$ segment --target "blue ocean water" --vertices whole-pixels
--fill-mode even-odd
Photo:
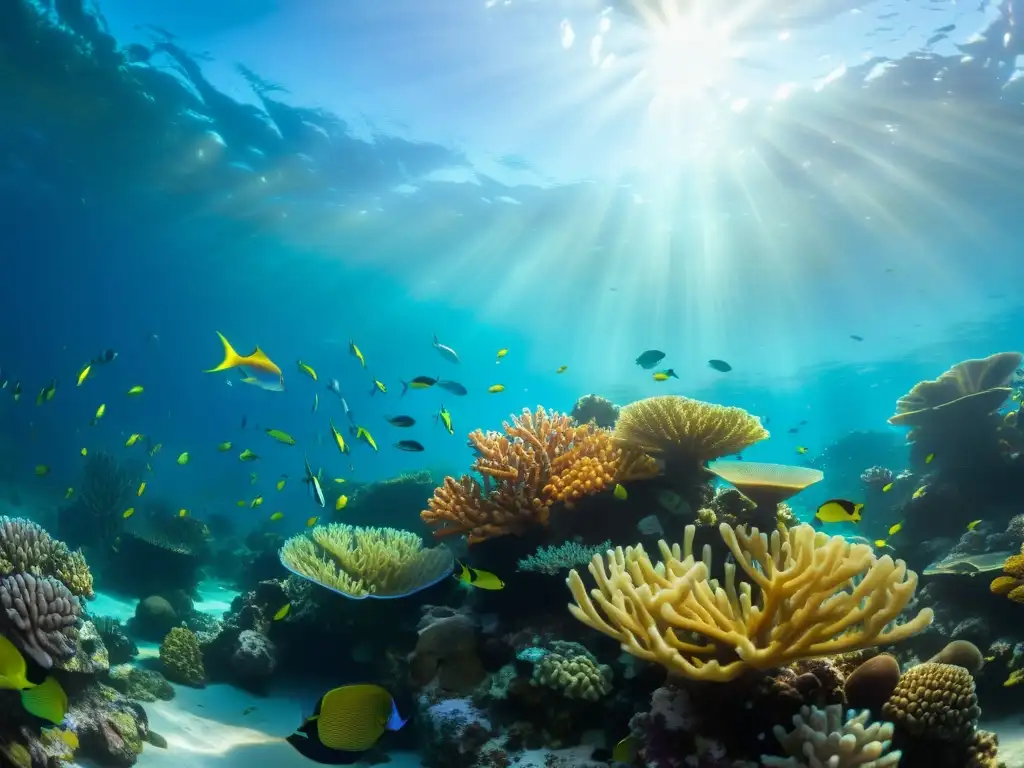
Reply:
[[[1022,94],[1013,3],[897,2],[680,4],[618,0],[439,2],[210,2],[4,0],[0,8],[0,303],[0,379],[23,386],[21,401],[0,397],[0,482],[53,505],[79,480],[82,449],[120,453],[132,432],[160,442],[146,490],[204,521],[217,512],[257,529],[278,509],[282,536],[300,532],[315,510],[301,481],[304,457],[330,475],[369,483],[420,469],[459,476],[474,458],[464,436],[536,405],[566,411],[591,391],[622,404],[653,395],[678,394],[743,408],[761,417],[774,437],[744,453],[745,460],[806,463],[853,430],[904,433],[885,424],[901,394],[959,361],[1021,347],[1023,260],[1019,257]],[[244,354],[257,345],[284,369],[284,394],[243,385],[233,374],[204,374],[221,360],[219,330]],[[354,440],[350,456],[338,455],[327,422],[346,423],[339,399],[324,386],[335,377],[357,422],[371,429],[380,451]],[[435,388],[400,396],[402,383],[420,375],[459,381],[470,393],[462,398]],[[633,361],[650,347],[662,350],[678,378],[656,382]],[[269,499],[263,508],[237,510],[256,469]],[[794,505],[807,521],[819,501],[846,490],[827,483]],[[109,348],[118,358],[76,387],[81,367]],[[434,333],[462,359],[452,365],[431,346]],[[454,436],[433,420],[443,405],[453,416]],[[299,445],[277,444],[262,429],[285,430]],[[412,414],[418,425],[402,431],[384,420]],[[53,380],[57,396],[39,407],[33,400]],[[422,442],[422,454],[396,450],[400,438]],[[243,447],[262,456],[257,467],[236,460]],[[293,481],[271,499],[270,482],[283,474]],[[297,370],[298,359],[317,369],[317,383]],[[351,340],[365,353],[366,369],[348,352]],[[730,362],[728,374],[707,366],[711,358]]]

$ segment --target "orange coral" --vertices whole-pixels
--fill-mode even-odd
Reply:
[[[470,544],[509,533],[518,534],[535,525],[547,525],[550,506],[558,500],[569,506],[585,496],[600,492],[616,482],[655,476],[657,464],[638,448],[614,444],[610,433],[591,424],[576,426],[571,417],[554,412],[546,412],[541,406],[534,414],[525,408],[522,415],[503,424],[504,433],[475,431],[468,438],[478,454],[472,468],[484,479],[482,484],[468,474],[460,478],[446,477],[420,516],[427,524],[440,526],[435,533],[437,537],[467,533]]]
[[[989,586],[992,593],[1006,596],[1011,600],[1018,603],[1024,603],[1024,546],[1021,553],[1007,558],[1003,566],[1004,575],[995,578]]]

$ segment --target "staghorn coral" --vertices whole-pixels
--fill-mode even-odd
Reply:
[[[682,547],[659,542],[662,560],[656,567],[641,546],[611,550],[605,558],[595,557],[588,567],[599,587],[588,592],[578,572],[571,570],[567,583],[575,600],[569,610],[579,620],[619,641],[625,651],[690,678],[717,681],[730,681],[749,669],[768,669],[800,660],[899,642],[931,624],[933,612],[926,608],[906,624],[893,623],[912,598],[917,584],[916,574],[888,556],[877,558],[870,546],[823,534],[806,524],[767,535],[722,524],[718,530],[737,562],[724,565],[724,584],[710,578],[711,550],[706,544],[700,561],[692,553],[695,526],[687,526]],[[736,566],[744,572],[751,583],[737,581]]]
[[[47,669],[53,666],[55,659],[64,660],[74,657],[81,608],[78,600],[61,582],[49,577],[38,578],[26,573],[16,573],[0,579],[0,632],[6,635],[28,656]]]
[[[578,643],[554,640],[536,660],[531,681],[534,685],[547,687],[557,691],[567,698],[589,701],[596,701],[611,692],[613,675],[610,667],[600,664],[595,656]]]
[[[608,540],[598,545],[585,545],[572,541],[548,547],[541,547],[533,554],[518,561],[517,566],[518,571],[532,572],[553,575],[576,566],[586,564],[595,556],[607,551],[612,543]]]
[[[385,527],[360,527],[341,524],[313,527],[308,536],[302,533],[288,539],[279,552],[281,563],[293,573],[352,599],[404,597],[426,588],[445,578],[452,572],[454,561],[451,551],[444,547],[425,548],[419,536],[411,532]]]
[[[647,451],[683,464],[702,463],[728,455],[736,454],[769,436],[758,418],[739,408],[721,406],[679,396],[660,396],[637,401],[621,408],[615,431],[615,438],[641,447]]]
[[[196,634],[183,626],[171,629],[162,641],[159,651],[159,658],[167,678],[175,682],[195,687],[204,687],[206,676],[199,644]]]
[[[468,436],[478,455],[472,469],[484,479],[482,484],[468,474],[460,478],[446,477],[421,515],[425,523],[436,527],[435,536],[468,534],[469,544],[506,534],[519,534],[534,525],[547,525],[550,507],[557,501],[570,506],[585,496],[598,493],[621,481],[652,477],[657,473],[656,463],[638,448],[615,445],[610,433],[590,424],[575,426],[571,417],[546,411],[541,406],[534,414],[527,410],[503,425],[504,433],[475,431]]]
[[[899,765],[901,752],[889,752],[894,729],[891,723],[869,722],[870,714],[866,709],[856,715],[845,716],[842,705],[832,705],[823,709],[803,706],[800,713],[793,718],[794,729],[787,733],[785,728],[776,725],[773,731],[778,741],[791,758],[761,756],[762,765],[773,768],[892,768]]]
[[[63,583],[73,594],[90,598],[94,596],[92,575],[81,551],[72,551],[62,542],[51,537],[41,526],[27,519],[0,517],[0,573],[26,573],[41,577],[54,577]]]
[[[968,740],[975,731],[982,710],[978,707],[974,680],[970,672],[961,666],[927,661],[904,672],[892,695],[882,711],[899,729],[915,736],[961,744]]]

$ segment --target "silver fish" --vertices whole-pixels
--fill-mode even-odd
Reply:
[[[312,407],[312,411],[314,414],[318,410],[319,400],[318,393],[314,393],[314,402]]]
[[[443,358],[452,363],[458,364],[460,361],[456,352],[451,348],[440,343],[435,333],[433,336],[433,346]]]
[[[343,399],[340,390],[340,382],[336,379],[331,379],[327,385],[327,389],[331,391],[339,397]]]

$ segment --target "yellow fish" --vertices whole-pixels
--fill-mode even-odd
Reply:
[[[823,503],[816,511],[815,518],[824,523],[857,522],[861,521],[861,511],[864,505],[841,499],[833,499]]]
[[[490,393],[499,393],[505,391],[505,385],[501,384],[495,384],[488,387],[487,392]]]
[[[370,445],[375,452],[379,450],[371,434],[363,427],[359,426],[357,429],[356,439],[362,439]]]
[[[460,571],[452,576],[465,585],[486,590],[500,590],[504,588],[504,582],[494,574],[487,571],[472,568],[458,561],[456,561]]]
[[[333,481],[339,484],[344,483],[347,481],[343,478],[334,478]]]
[[[320,518],[315,516],[307,519],[306,523],[306,527],[311,527],[315,526],[319,519]]]
[[[296,441],[292,436],[280,430],[274,429],[264,429],[266,434],[279,442],[288,445],[295,445]]]
[[[349,347],[350,353],[358,359],[361,365],[365,370],[366,364],[363,354],[360,350],[356,345],[353,340],[350,339],[350,343]]]
[[[105,404],[101,404],[97,409],[95,413],[94,419],[94,423],[100,419],[105,415]]]
[[[239,460],[246,462],[250,462],[259,459],[259,456],[250,450],[248,449],[244,449],[239,456]]]
[[[563,373],[567,370],[568,366],[566,365],[562,365],[556,370],[556,374],[561,374]]]
[[[68,709],[67,695],[55,678],[49,676],[39,685],[29,681],[26,661],[19,650],[6,636],[0,635],[0,688],[21,692],[21,703],[25,710],[37,717],[59,724],[63,721]],[[21,764],[21,760],[14,763]]]
[[[313,368],[301,360],[297,360],[297,365],[299,370],[303,373],[307,375],[314,381],[318,380],[317,374]]]
[[[888,492],[893,488],[894,484],[895,483],[891,481],[885,485],[881,489],[883,493]]]
[[[969,522],[967,525],[967,531],[974,531],[977,526],[982,522],[983,522],[982,519],[980,519]]]
[[[935,457],[935,453],[929,453],[925,458],[924,463],[926,464],[931,464]]]
[[[895,535],[901,531],[903,523],[902,521],[895,524],[888,529],[889,536]]]
[[[283,478],[278,481],[277,480],[276,487],[277,491],[282,491],[284,488],[286,484],[286,479]]]
[[[333,420],[330,421],[330,426],[334,440],[339,450],[343,454],[348,454],[350,450],[342,435],[333,424]]]
[[[808,449],[804,446],[799,446],[796,448],[796,452],[801,455],[803,455],[808,453]]]
[[[269,519],[271,521],[278,521],[284,518],[284,513],[279,511],[272,513]]]
[[[182,518],[187,517],[189,513],[187,509],[183,508],[181,508],[178,513],[178,517]]]
[[[378,390],[382,393],[386,394],[388,390],[386,386],[380,381],[374,378],[373,381],[374,388],[371,389],[370,394],[371,396]]]
[[[141,497],[145,491],[146,487],[146,482],[142,481],[139,486],[137,492],[137,497]]]
[[[224,452],[229,451],[232,447],[232,441],[226,441],[218,444],[217,449],[220,452]]]
[[[126,394],[130,396],[136,396],[142,394],[144,391],[144,387],[140,385],[136,385],[127,390]]]
[[[35,466],[34,472],[36,476],[42,477],[47,475],[50,471],[50,466],[41,464]]]
[[[88,449],[85,447],[83,447],[80,452],[81,456],[86,457],[88,454]]]
[[[499,349],[496,355],[496,364],[499,364],[502,359],[507,355],[509,350],[507,348]]]
[[[655,372],[652,376],[653,380],[660,382],[666,381],[670,378],[679,378],[673,369],[667,369],[663,371]]]
[[[252,353],[243,357],[236,352],[223,334],[217,332],[218,336],[222,342],[224,351],[224,358],[218,366],[205,372],[211,373],[238,368],[244,373],[243,381],[269,391],[284,391],[284,384],[283,375],[280,368],[257,346]]]
[[[69,499],[73,496],[74,492],[74,491],[73,487],[68,487],[64,497],[65,501]]]
[[[919,488],[912,494],[912,498],[916,499],[920,498],[925,495],[927,489],[927,485],[924,485]]]
[[[335,510],[339,511],[345,508],[348,502],[348,497],[344,495],[341,495],[336,499]]]
[[[1002,682],[1004,687],[1009,687],[1017,685],[1024,682],[1024,670],[1020,669],[1016,669],[1011,671],[1009,676],[1006,681]]]
[[[250,508],[255,508],[261,506],[263,502],[263,498],[261,494],[253,499],[250,505]]]
[[[37,397],[36,404],[40,405],[44,402],[52,400],[56,393],[57,383],[55,379],[53,379],[48,387],[42,389]]]
[[[123,518],[126,519],[130,518],[135,512],[135,508],[130,506],[122,515]]]
[[[176,460],[176,463],[180,465],[186,465],[189,461],[189,454],[187,451],[181,453]]]
[[[132,433],[125,443],[125,447],[131,447],[135,445],[143,436],[138,433]]]
[[[637,756],[639,749],[638,739],[631,734],[625,737],[616,744],[612,752],[612,761],[628,764],[632,764]]]
[[[287,603],[283,606],[274,614],[273,619],[275,621],[279,621],[285,618],[288,614],[291,606],[290,603]]]
[[[80,387],[87,379],[92,371],[92,367],[91,363],[85,366],[80,372],[78,377],[76,386]]]
[[[453,436],[454,432],[450,412],[442,405],[438,415],[438,417],[448,433]]]
[[[628,496],[626,489],[620,484],[616,484],[613,493],[614,497],[618,500],[626,500]]]

